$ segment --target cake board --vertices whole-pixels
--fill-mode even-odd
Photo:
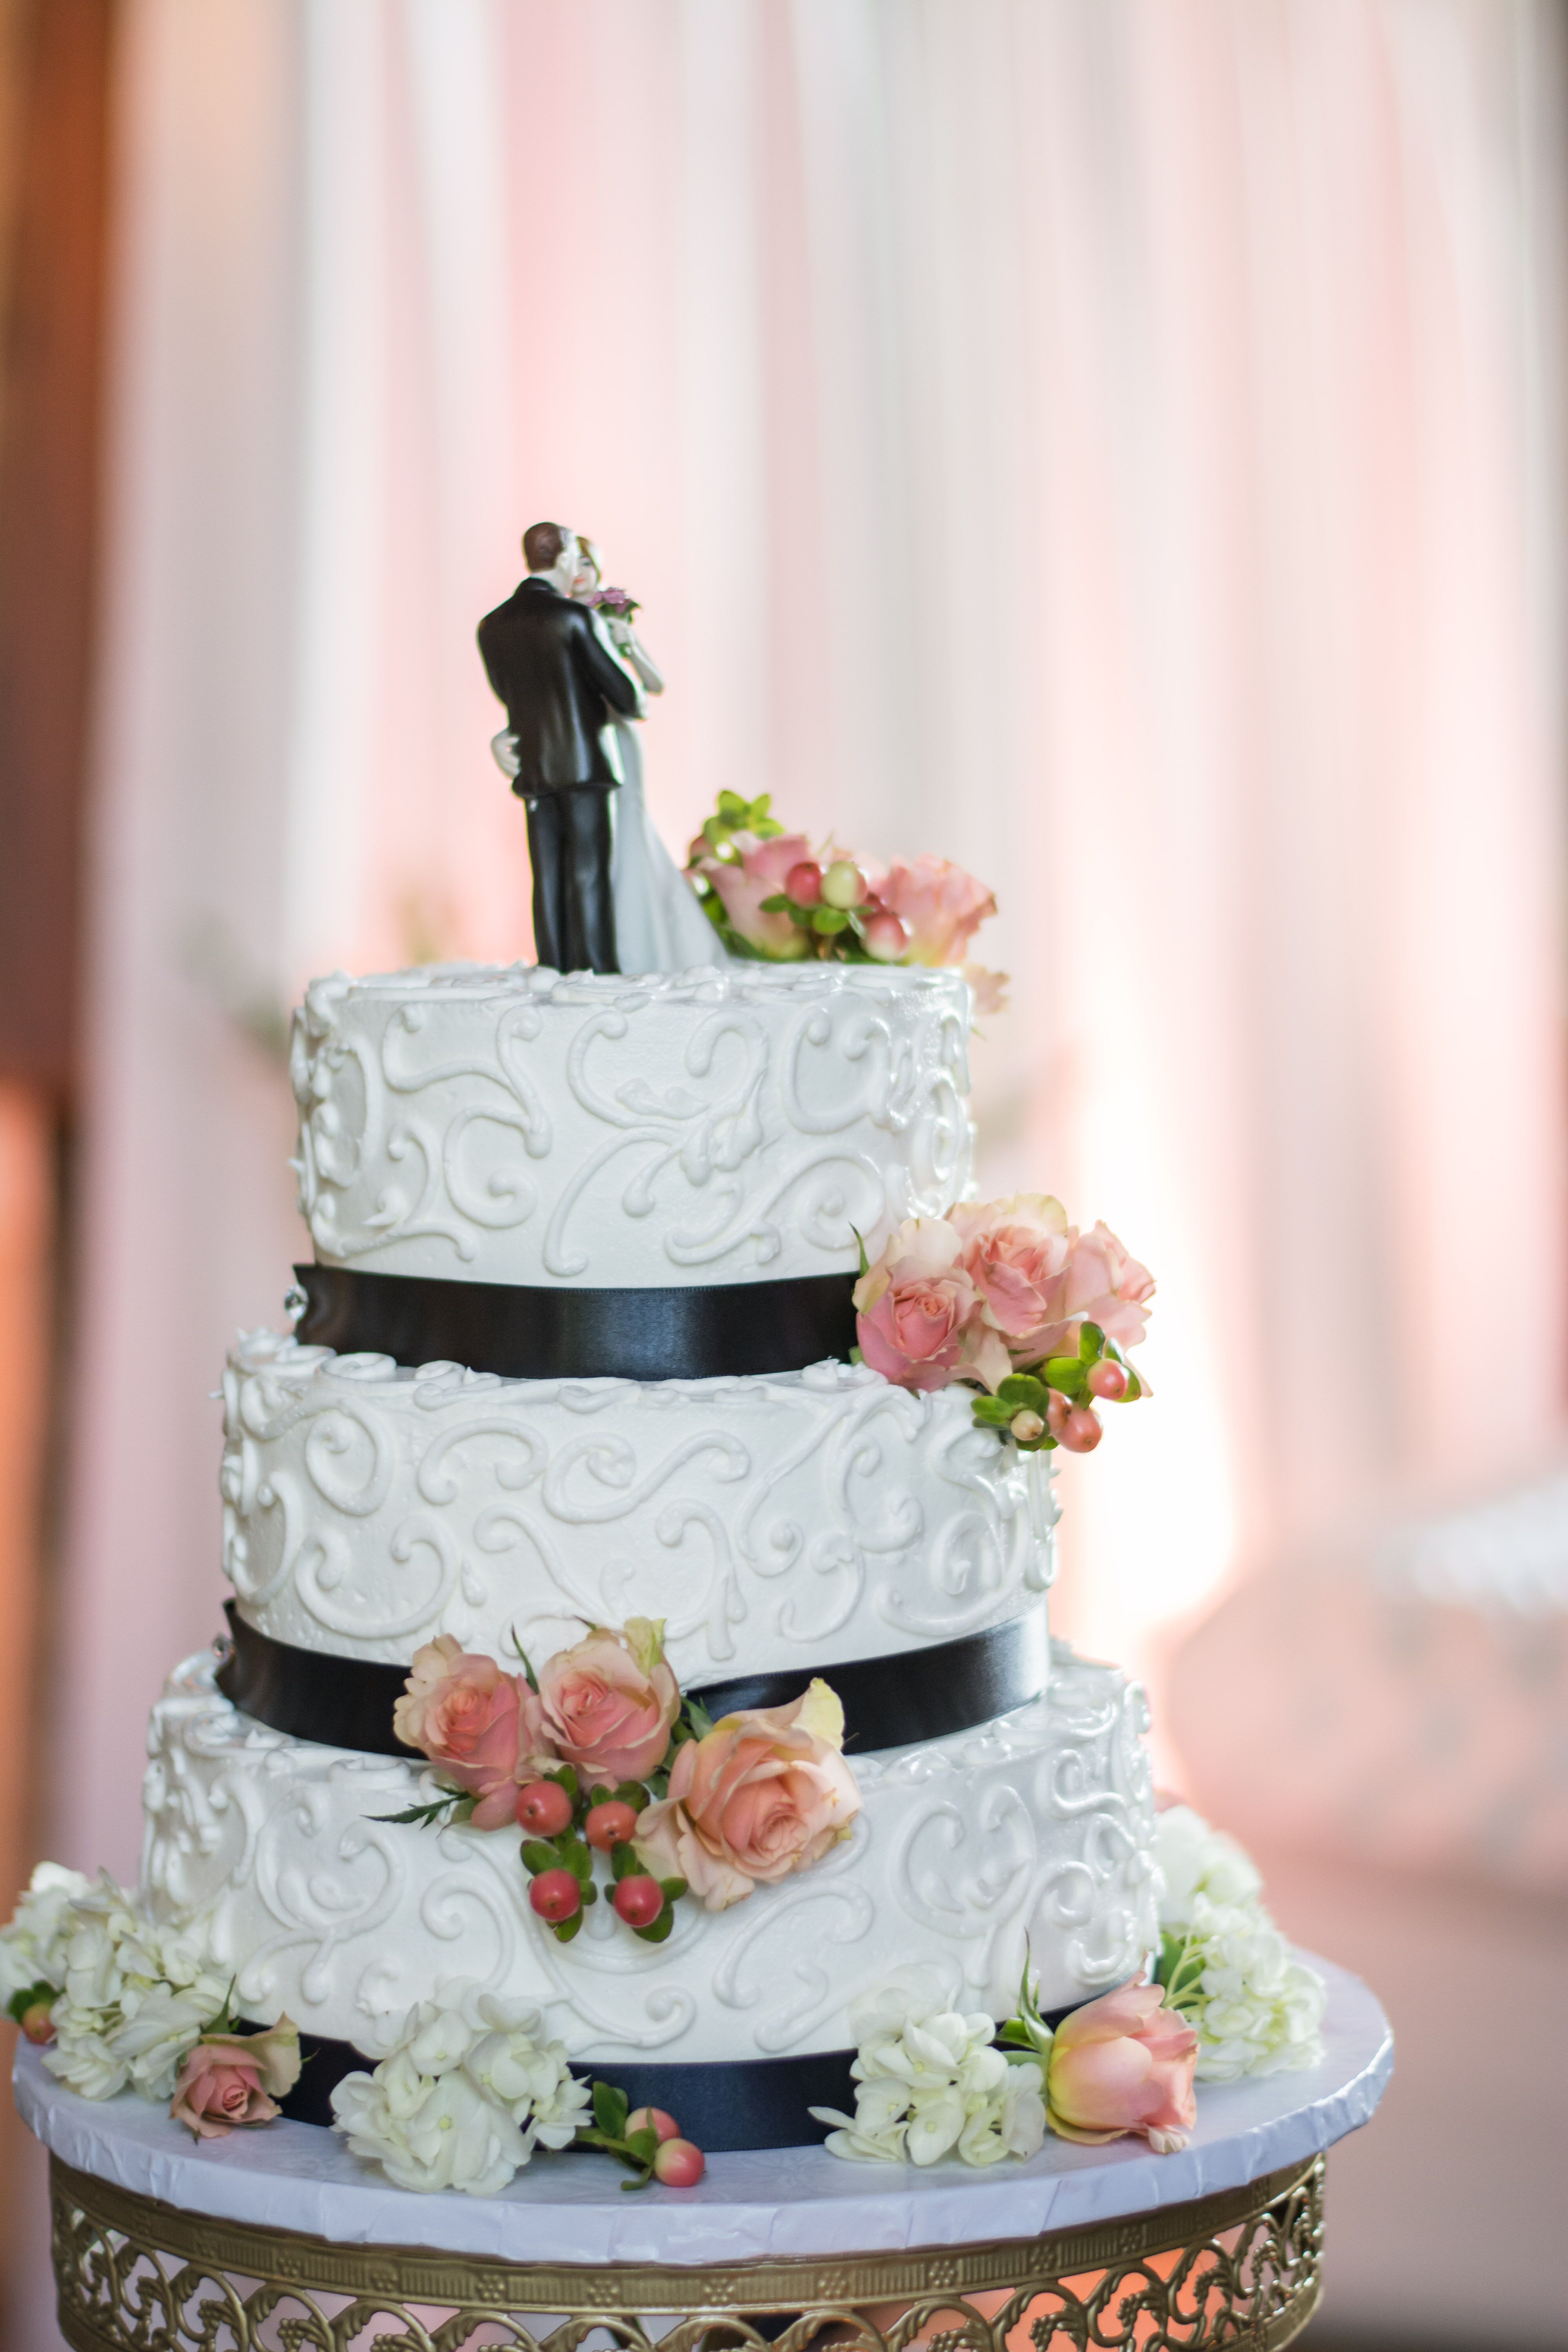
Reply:
[[[611,2159],[588,2154],[537,2159],[494,2200],[396,2190],[317,2126],[285,2123],[200,2144],[150,2103],[127,2097],[95,2105],[63,2089],[23,2043],[14,2075],[19,2112],[49,2149],[61,2332],[77,2351],[266,2352],[283,2343],[331,2352],[478,2352],[480,2346],[573,2347],[589,2337],[629,2347],[780,2344],[795,2352],[820,2336],[900,2352],[931,2336],[994,2352],[1023,2325],[1034,2352],[1103,2344],[1155,2351],[1288,2344],[1307,2324],[1321,2294],[1324,2153],[1371,2117],[1393,2069],[1393,2038],[1378,2001],[1348,1972],[1318,1961],[1330,1986],[1322,2062],[1311,2071],[1203,2086],[1193,2142],[1178,2155],[1154,2156],[1135,2139],[1089,2149],[1049,2138],[1037,2158],[979,2171],[949,2162],[922,2170],[846,2164],[820,2147],[716,2156],[696,2189],[626,2194]]]

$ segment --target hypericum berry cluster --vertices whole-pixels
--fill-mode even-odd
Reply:
[[[584,1789],[574,1768],[566,1765],[523,1785],[516,1800],[516,1816],[526,1832],[521,1855],[531,1879],[528,1895],[532,1909],[563,1944],[581,1930],[584,1912],[600,1899],[595,1874],[595,1855],[608,1856],[611,1874],[610,1901],[618,1917],[646,1942],[661,1943],[673,1927],[673,1905],[689,1891],[683,1877],[651,1877],[637,1860],[633,1843],[639,1813],[652,1801],[649,1788],[637,1781]]]
[[[911,935],[899,915],[885,906],[855,860],[840,856],[825,866],[815,858],[800,859],[786,871],[782,890],[761,901],[760,912],[784,914],[802,930],[811,933],[816,954],[853,952],[851,940],[874,961],[894,964],[906,955]]]
[[[1087,1454],[1097,1447],[1104,1432],[1095,1408],[1099,1404],[1130,1402],[1143,1393],[1142,1382],[1098,1326],[1087,1322],[1080,1327],[1078,1354],[1047,1358],[1036,1372],[1014,1373],[1003,1379],[994,1395],[975,1398],[972,1411],[978,1424],[1006,1430],[1024,1450],[1050,1450],[1058,1445],[1070,1452]]]
[[[577,2145],[602,2149],[627,2166],[638,2177],[620,2184],[624,2191],[645,2188],[651,2178],[670,2188],[694,2187],[705,2172],[705,2156],[699,2147],[680,2135],[679,2124],[667,2111],[646,2105],[629,2113],[626,2094],[601,2081],[595,2081],[592,2093],[595,2125],[578,2129]]]

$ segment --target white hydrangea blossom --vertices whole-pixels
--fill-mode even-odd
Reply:
[[[212,1966],[204,1920],[165,1924],[151,1921],[106,1873],[68,1896],[54,1928],[51,1953],[62,1989],[52,2011],[57,2038],[44,2052],[44,2063],[68,2087],[91,2099],[110,2098],[130,2085],[147,2097],[168,2100],[186,2053],[225,2011],[229,1984]]]
[[[527,2004],[503,2000],[468,1979],[438,1983],[434,1999],[409,2011],[393,2052],[370,2073],[348,2075],[331,2094],[335,2125],[355,2154],[380,2165],[397,2186],[422,2191],[453,2187],[481,2197],[497,2194],[530,2159],[536,2144],[563,2148],[591,2117],[590,2087],[571,2074],[563,2044],[543,2039],[541,2014]]]
[[[858,2087],[854,2117],[832,2109],[812,2108],[816,2119],[836,2126],[826,2144],[834,2155],[857,2160],[928,2165],[953,2153],[969,2165],[987,2166],[1005,2157],[1033,2155],[1044,2142],[1046,2117],[1042,2063],[1030,2053],[1012,2062],[994,2046],[995,2026],[989,2014],[960,2012],[952,2007],[949,1989],[935,1969],[915,1967],[896,1972],[849,2008],[849,2025],[858,2051],[851,2070]]]
[[[64,1980],[66,1940],[70,1931],[72,1905],[90,1893],[91,1883],[82,1874],[46,1861],[37,1865],[9,1924],[0,1934],[0,2009],[5,2008],[16,1994],[42,1982],[59,1990]]]
[[[1170,2004],[1185,2017],[1201,2037],[1196,2070],[1198,2079],[1217,2081],[1310,2067],[1324,2056],[1321,2028],[1327,1990],[1318,1973],[1296,1958],[1261,1901],[1262,1878],[1242,1849],[1185,1806],[1162,1812],[1157,1826],[1156,1859],[1163,1874],[1161,1978]]]

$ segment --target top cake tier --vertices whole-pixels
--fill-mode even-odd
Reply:
[[[541,968],[452,965],[313,982],[295,1020],[290,1068],[300,1112],[300,1197],[319,1263],[398,1276],[515,1286],[634,1288],[727,1285],[854,1271],[859,1234],[871,1254],[902,1217],[945,1213],[969,1182],[972,1131],[965,1109],[970,990],[957,971],[816,964],[806,968],[756,965],[645,976],[560,975]]]

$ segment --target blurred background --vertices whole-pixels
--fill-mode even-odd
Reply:
[[[1103,1214],[1159,1275],[1151,1411],[1114,1422],[1092,1464],[1068,1463],[1057,1629],[1149,1677],[1163,1777],[1253,1845],[1287,1927],[1370,1977],[1394,2015],[1400,2070],[1381,2117],[1332,2159],[1321,2347],[1568,2346],[1563,1991],[1568,1965],[1568,1276],[1563,1018],[1568,24],[1560,0],[0,0],[0,1899],[40,1855],[134,1873],[143,1718],[168,1667],[219,1622],[216,1374],[235,1328],[279,1321],[289,1262],[309,1247],[293,1205],[286,1011],[314,972],[530,951],[524,824],[486,748],[498,721],[471,633],[517,580],[521,527],[549,515],[596,536],[670,682],[645,732],[649,803],[677,848],[727,786],[879,855],[946,853],[994,884],[1002,908],[978,949],[1013,984],[973,1055],[984,1190],[1050,1186],[1086,1223]],[[0,2124],[6,2346],[53,2347],[41,2161],[6,2112]]]

